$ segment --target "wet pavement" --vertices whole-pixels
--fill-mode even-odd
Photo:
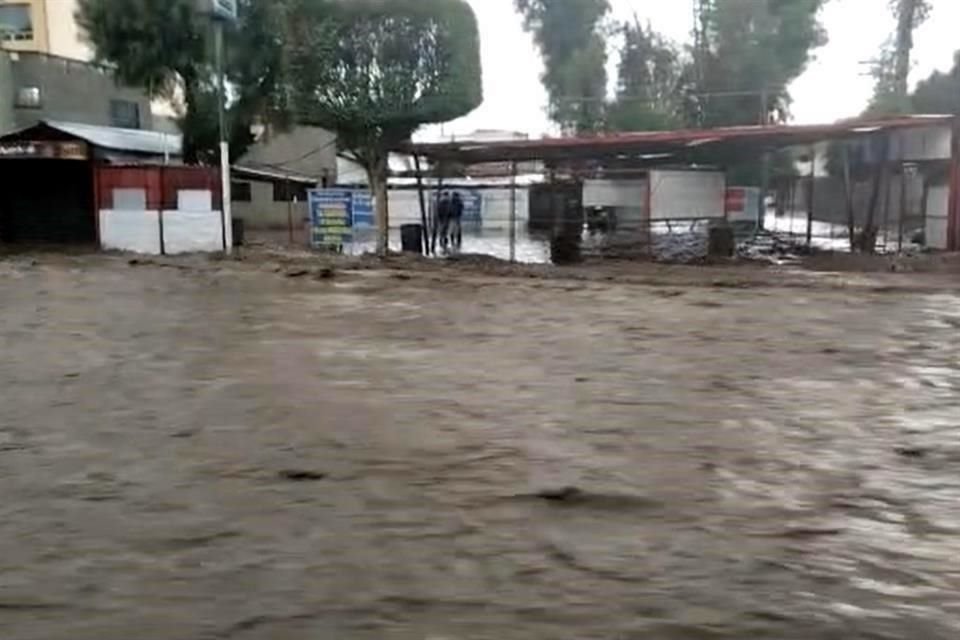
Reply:
[[[131,266],[119,258],[0,261],[0,488],[0,636],[14,640],[137,639],[429,640],[666,638],[951,639],[960,637],[960,297],[955,288],[885,288],[885,276],[862,276],[846,285],[779,286],[778,278],[741,288],[705,274],[712,287],[661,278],[657,285],[493,277],[454,270],[425,274],[371,271],[319,281],[250,266]]]

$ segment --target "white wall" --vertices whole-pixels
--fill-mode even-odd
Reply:
[[[219,252],[223,250],[223,235],[225,230],[228,248],[232,246],[232,229],[229,223],[224,231],[221,211],[211,209],[212,194],[208,191],[185,190],[178,193],[178,209],[161,212],[134,208],[138,203],[147,201],[145,190],[121,189],[114,192],[114,201],[130,208],[119,210],[101,210],[99,214],[101,247],[108,250],[115,250],[154,255],[159,255],[162,249],[167,254],[202,252]],[[161,225],[163,238],[161,245]]]
[[[951,147],[952,133],[949,126],[906,130],[899,132],[894,138],[890,156],[891,160],[902,160],[909,161],[950,159],[951,155]]]
[[[75,14],[78,8],[77,0],[46,0],[47,23],[49,31],[49,52],[55,55],[79,60],[88,61],[93,60],[93,50],[83,41],[81,30],[75,19]]]
[[[650,172],[651,195],[650,193],[651,219],[656,220],[700,218],[723,218],[725,214],[725,202],[726,180],[724,173],[708,171],[658,171]]]
[[[596,207],[625,208],[645,208],[647,195],[647,180],[643,179],[631,180],[598,180],[585,180],[583,184],[583,207],[588,208]]]
[[[949,207],[949,187],[945,185],[930,188],[928,196],[926,217],[927,215],[926,229],[925,233],[927,246],[933,249],[944,250],[948,249]]]
[[[511,204],[509,188],[481,189],[483,200],[482,211],[483,229],[503,229],[509,227]],[[397,227],[401,225],[421,222],[421,214],[418,190],[390,190],[389,195],[389,211],[391,227]],[[516,192],[517,224],[525,224],[529,219],[529,189],[517,187]],[[436,194],[428,190],[425,193],[428,215],[430,210],[431,200]]]

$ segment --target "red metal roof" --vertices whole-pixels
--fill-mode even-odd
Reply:
[[[480,142],[463,141],[411,144],[403,150],[436,160],[451,161],[472,164],[485,162],[577,159],[582,160],[610,158],[623,154],[671,154],[675,161],[694,152],[699,154],[740,151],[745,155],[761,151],[855,137],[883,131],[939,126],[952,123],[953,115],[919,115],[879,120],[852,120],[823,125],[742,126],[710,129],[619,133],[590,136]]]

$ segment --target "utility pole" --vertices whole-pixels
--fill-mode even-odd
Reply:
[[[220,146],[221,206],[222,243],[224,252],[229,251],[232,247],[232,213],[231,174],[229,140],[226,119],[225,40],[224,33],[226,25],[236,22],[238,15],[237,0],[198,0],[201,12],[209,16],[213,22],[218,95],[218,119]]]

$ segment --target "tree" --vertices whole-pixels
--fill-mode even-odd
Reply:
[[[97,59],[114,67],[120,82],[146,87],[151,96],[169,101],[177,108],[179,125],[184,135],[184,158],[189,162],[216,163],[219,153],[218,106],[219,98],[213,61],[210,21],[198,12],[196,0],[80,0],[76,18],[95,49]],[[276,118],[280,112],[269,99],[281,69],[279,54],[281,37],[279,16],[285,0],[242,0],[239,4],[240,22],[238,28],[228,33],[230,43],[227,73],[238,99],[231,105],[229,118],[234,155],[240,155],[252,141],[248,128],[254,118]]]
[[[341,151],[365,168],[376,201],[379,236],[378,249],[383,255],[388,249],[388,219],[387,184],[389,151],[406,142],[421,125],[448,121],[471,112],[483,101],[478,26],[472,10],[464,0],[292,0],[288,20],[288,36],[283,50],[290,70],[283,88],[299,121],[336,131]]]
[[[694,111],[687,116],[695,123],[704,126],[747,125],[773,121],[785,121],[789,115],[790,98],[788,90],[790,83],[802,74],[810,60],[812,50],[826,43],[826,34],[818,19],[819,12],[826,0],[715,0],[699,2],[700,41],[694,48],[693,70],[688,74],[695,79]]]
[[[601,30],[601,23],[610,10],[609,0],[515,0],[515,6],[523,17],[525,28],[532,33],[543,58],[545,69],[542,80],[549,97],[549,117],[565,130],[580,133],[597,131],[603,126],[607,87],[606,60],[606,39]]]
[[[619,131],[668,130],[682,125],[682,102],[683,66],[679,51],[648,24],[645,28],[636,17],[632,24],[628,22],[621,25],[620,30],[623,36],[616,99],[608,108],[607,129]]]
[[[955,54],[953,67],[948,73],[935,72],[917,85],[911,100],[912,108],[915,113],[935,114],[951,114],[960,115],[960,50]]]
[[[897,20],[897,29],[890,43],[884,49],[874,68],[876,84],[873,98],[867,112],[872,115],[889,115],[909,113],[911,109],[909,94],[909,79],[914,41],[914,32],[929,16],[931,7],[928,0],[890,0],[891,8]]]

